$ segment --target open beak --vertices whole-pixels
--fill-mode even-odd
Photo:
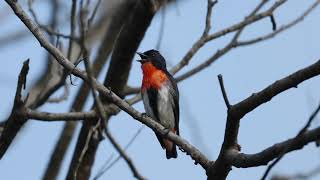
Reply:
[[[137,53],[141,58],[141,60],[136,60],[142,64],[148,61],[147,58],[148,58],[145,54],[138,52]]]
[[[136,61],[141,63],[142,64],[148,61],[144,59],[140,59],[142,60],[136,60]]]
[[[145,54],[138,52],[137,53],[141,58],[142,59],[147,59],[148,58]]]

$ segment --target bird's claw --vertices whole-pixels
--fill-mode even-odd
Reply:
[[[146,118],[147,116],[147,114],[145,113],[141,113],[141,118]]]
[[[164,134],[164,135],[168,135],[170,131],[170,129],[166,128],[163,130]]]
[[[187,152],[185,150],[180,147],[179,146],[179,150],[184,153],[185,152]]]

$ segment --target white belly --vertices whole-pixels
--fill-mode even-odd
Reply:
[[[175,121],[173,107],[173,99],[171,94],[170,94],[169,90],[166,86],[162,86],[158,92],[157,103],[157,109],[158,113],[154,113],[152,108],[150,106],[149,99],[148,95],[146,91],[142,93],[143,101],[144,105],[147,115],[151,117],[155,120],[156,120],[160,123],[165,127],[169,129],[173,129],[175,126]],[[158,114],[158,117],[155,117],[155,114]]]
[[[164,126],[169,129],[173,129],[175,125],[174,126],[175,121],[174,117],[173,106],[172,107],[173,101],[172,96],[169,91],[169,89],[165,86],[163,86],[158,92],[158,105],[157,103],[158,110],[158,114],[160,121],[160,123]]]

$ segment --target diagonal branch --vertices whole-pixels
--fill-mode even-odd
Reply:
[[[290,149],[297,144],[296,143],[295,141],[298,141],[307,130],[310,126],[312,122],[315,118],[319,112],[320,110],[320,104],[319,104],[315,111],[312,113],[304,127],[302,128],[296,136],[294,140],[284,149],[283,149],[281,154],[278,155],[277,159],[268,166],[266,170],[261,179],[261,180],[265,180],[267,176],[271,170],[284,156],[288,151]]]
[[[112,153],[111,155],[107,160],[107,161],[103,166],[98,172],[93,179],[93,180],[97,180],[98,179],[106,172],[111,168],[121,159],[121,155],[120,155],[117,157],[111,162],[110,163],[111,159],[112,161],[113,155]],[[124,149],[125,151],[130,147],[141,132],[145,126],[143,125],[142,125],[130,140],[126,145]]]
[[[97,55],[92,65],[93,73],[95,78],[97,77],[107,62],[108,58],[115,43],[115,41],[125,20],[129,17],[131,13],[130,8],[131,10],[135,2],[131,1],[126,1],[116,6],[113,14],[110,15],[110,23],[108,23],[107,29],[105,33],[101,43],[98,49]],[[49,177],[53,179],[57,176],[59,170],[61,166],[63,159],[71,142],[71,138],[75,133],[76,123],[72,122],[67,122],[64,127],[61,133],[60,138],[57,143],[52,153],[51,158],[46,170],[45,177]],[[71,108],[70,107],[71,111],[81,111],[87,99],[89,92],[89,88],[86,83],[82,83],[82,84],[78,91]],[[89,31],[88,37],[92,29],[96,29],[96,27],[92,27]],[[106,21],[107,17],[99,20],[102,21]],[[89,21],[91,22],[93,15]]]
[[[238,39],[240,35],[246,26],[257,21],[270,16],[273,12],[287,1],[288,0],[281,0],[277,1],[267,10],[261,13],[257,14],[254,13],[256,13],[260,10],[267,1],[263,0],[247,17],[245,17],[243,21],[230,27],[218,32],[211,35],[206,39],[206,42],[215,39],[224,35],[231,32],[236,32],[231,41],[224,47],[218,50],[210,57],[204,62],[200,64],[176,78],[179,82],[190,77],[207,68],[221,57],[233,49],[242,46],[238,43]]]
[[[135,119],[146,125],[152,129],[160,135],[169,139],[176,143],[180,147],[186,151],[191,157],[205,169],[208,169],[210,165],[210,162],[205,155],[203,155],[200,151],[190,144],[185,140],[171,132],[167,133],[164,127],[149,117],[143,117],[141,113],[136,110],[109,89],[104,86],[98,82],[94,78],[93,82],[95,87],[100,93],[108,98],[108,99],[130,115]],[[36,24],[32,22],[28,16],[22,9],[19,4],[15,1],[10,0],[6,0],[6,1],[20,19],[29,29],[34,35],[43,47],[55,57],[58,62],[73,74],[87,82],[88,82],[88,75],[77,68],[56,48],[46,40],[41,31]]]
[[[136,178],[140,180],[145,180],[145,179],[139,172],[133,163],[133,162],[129,156],[127,154],[123,148],[119,145],[111,134],[108,128],[108,126],[105,131],[106,135],[115,149],[119,152],[120,156],[124,159],[131,170],[135,178]]]
[[[301,149],[306,145],[311,142],[313,142],[319,139],[320,133],[320,129],[318,126],[318,128],[311,130],[307,131],[304,133],[298,138],[293,138],[273,145],[258,153],[253,154],[249,154],[239,153],[235,151],[229,151],[228,154],[228,161],[234,166],[238,168],[247,168],[260,166],[265,165],[267,165],[269,162],[278,157],[285,151],[286,153],[297,150]]]
[[[131,67],[132,59],[155,13],[154,4],[148,1],[137,2],[135,1],[128,1],[128,3],[133,3],[134,7],[129,17],[123,25],[115,43],[111,60],[106,76],[104,83],[104,86],[110,88],[117,94],[122,97],[123,87],[126,85],[129,74]],[[80,168],[80,172],[85,175],[81,176],[85,179],[90,175],[92,165],[93,165],[97,149],[100,143],[100,140],[96,140],[94,136],[89,137],[89,145],[90,143],[89,152],[84,155],[84,162]],[[99,119],[95,119],[91,122],[84,122],[78,139],[77,144],[74,155],[72,160],[72,164],[77,161],[83,150],[85,143],[84,142],[88,139],[89,131],[91,126],[95,126]],[[106,104],[112,103],[108,98],[104,96],[100,96],[101,101]],[[73,165],[71,165],[68,173],[68,177],[74,174],[74,170]],[[107,114],[106,120],[110,118],[112,114]]]
[[[319,60],[315,62],[315,63],[293,73],[281,79],[276,81],[264,89],[256,93],[254,93],[249,97],[238,103],[234,105],[234,112],[237,116],[237,118],[241,118],[251,111],[253,110],[264,103],[268,102],[269,101],[274,97],[279,94],[291,88],[297,88],[299,84],[306,80],[307,80],[316,76],[319,75],[320,71],[320,60]]]
[[[106,136],[107,136],[111,143],[121,156],[126,162],[136,178],[140,180],[144,180],[145,178],[141,176],[131,159],[117,142],[113,136],[111,134],[108,128],[108,118],[105,113],[103,107],[102,102],[96,92],[93,82],[93,78],[91,68],[89,62],[89,58],[90,56],[85,44],[86,31],[87,27],[84,21],[86,19],[83,17],[83,13],[80,14],[81,23],[82,43],[81,43],[85,60],[85,66],[89,79],[88,83],[92,89],[92,93],[95,101],[96,110],[98,111],[99,119],[98,121],[101,121],[97,124],[103,123],[101,124],[105,124],[104,127]],[[83,7],[82,3],[84,2],[82,0],[81,2],[81,7]]]

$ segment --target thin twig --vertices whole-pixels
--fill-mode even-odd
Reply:
[[[219,83],[223,97],[224,100],[226,105],[227,109],[230,109],[231,106],[228,99],[226,91],[224,86],[223,79],[222,75],[220,73],[218,76]]]
[[[181,61],[170,70],[171,75],[172,74],[175,74],[188,64],[189,62],[192,58],[205,43],[207,38],[209,37],[208,34],[211,28],[211,20],[212,10],[215,4],[217,4],[218,1],[217,0],[213,1],[212,0],[208,0],[207,5],[207,10],[205,23],[205,27],[201,36],[193,45],[189,51],[185,54]]]
[[[74,37],[75,36],[76,26],[76,18],[77,4],[77,0],[72,0],[71,12],[70,17],[70,37]],[[73,43],[72,39],[69,39],[69,46],[67,56],[70,61],[71,59],[71,55],[73,51]]]
[[[160,50],[162,42],[162,41],[164,34],[165,25],[166,13],[166,5],[164,5],[161,12],[161,18],[158,38],[155,49]],[[167,2],[167,0],[164,0],[164,4],[168,3]]]
[[[276,20],[275,19],[273,14],[270,15],[270,20],[272,24],[272,29],[274,32],[277,28]]]
[[[88,20],[88,24],[87,22],[88,26],[88,30],[90,28],[95,17],[97,13],[99,6],[100,8],[101,0],[98,0],[98,1],[95,6],[93,11],[92,14]]]
[[[50,98],[47,100],[47,103],[59,103],[68,99],[69,95],[69,86],[70,85],[66,84],[63,86],[63,90],[64,90],[62,95],[60,97]]]
[[[28,9],[35,22],[38,24],[41,24],[40,21],[39,21],[37,16],[34,10],[33,9],[33,4],[34,0],[29,0],[27,1],[28,7]]]
[[[270,39],[294,26],[303,21],[320,3],[320,1],[318,0],[316,0],[310,7],[299,16],[297,18],[286,24],[281,26],[281,27],[270,33],[259,37],[247,40],[243,40],[238,42],[239,47],[240,46],[244,46],[249,45],[263,41]]]
[[[320,135],[320,127],[318,127],[307,131],[301,135],[298,139],[294,137],[281,142],[278,142],[273,145],[266,148],[257,153],[251,154],[240,153],[239,151],[233,150],[229,150],[227,154],[226,162],[228,162],[233,166],[239,168],[248,168],[253,167],[264,166],[281,155],[285,149],[287,149],[290,144],[294,144],[285,152],[287,153],[301,149],[307,145],[312,142],[314,142],[319,139]]]
[[[97,180],[116,164],[121,158],[121,155],[120,155],[111,162],[110,161],[112,160],[113,156],[112,154],[107,160],[106,162],[98,172],[98,173],[93,179],[93,180]],[[131,146],[140,133],[141,133],[145,126],[143,125],[142,125],[130,140],[126,145],[124,148],[125,151]]]
[[[106,116],[103,112],[103,107],[101,102],[99,98],[96,93],[95,88],[94,88],[92,79],[93,79],[91,68],[89,62],[90,53],[85,44],[87,31],[87,25],[85,19],[86,18],[84,14],[83,0],[81,0],[80,3],[81,10],[80,11],[80,24],[81,36],[80,40],[81,50],[83,54],[85,67],[87,73],[89,86],[92,88],[92,94],[94,98],[95,102],[95,106],[97,107],[98,115],[101,117],[94,126],[91,126],[85,141],[85,144],[82,149],[80,155],[77,160],[76,167],[73,173],[73,176],[75,180],[77,179],[77,172],[84,157],[85,153],[86,153],[92,136],[96,137],[99,132],[99,127],[101,126],[101,122],[104,122],[106,119],[105,115]]]
[[[125,150],[116,142],[114,138],[111,134],[108,129],[108,126],[105,131],[106,135],[107,136],[111,143],[114,147],[119,153],[123,159],[124,159],[134,175],[134,177],[140,180],[144,180],[146,179],[142,176],[141,176],[130,157],[126,154]]]
[[[292,143],[287,146],[287,148],[285,148],[275,161],[274,161],[268,166],[261,179],[261,180],[265,180],[272,168],[285,156],[286,152],[294,146],[293,140]],[[308,119],[307,123],[304,126],[298,133],[295,138],[295,139],[299,139],[307,130],[310,126],[312,122],[315,118],[318,113],[319,113],[320,109],[320,102],[318,106],[310,116]]]
[[[262,12],[250,17],[246,17],[244,20],[229,27],[212,34],[207,37],[206,41],[210,41],[216,39],[229,33],[237,31],[245,26],[246,26],[258,21],[270,16],[273,12],[287,1],[288,0],[278,0],[268,9],[266,11]],[[254,14],[258,12],[261,8],[268,0],[264,0],[251,12],[254,13]]]
[[[259,37],[255,39],[244,41],[240,41],[238,40],[228,44],[228,45],[221,49],[220,49],[212,56],[204,62],[200,64],[192,69],[177,77],[176,80],[181,81],[190,77],[208,67],[213,63],[219,58],[230,50],[237,47],[254,44],[255,43],[269,39],[277,35],[281,32],[287,30],[303,20],[311,11],[315,9],[315,7],[319,4],[319,0],[317,0],[317,2],[313,4],[310,8],[295,20],[288,24],[284,26],[279,28],[275,31],[265,36]],[[287,0],[279,0],[268,10],[260,14],[258,14],[252,17],[266,17],[270,16],[270,12],[271,13],[283,4]],[[252,18],[247,18],[247,21],[252,23]],[[237,25],[236,29],[240,29],[238,28],[244,26]],[[231,29],[234,31],[234,28]]]

